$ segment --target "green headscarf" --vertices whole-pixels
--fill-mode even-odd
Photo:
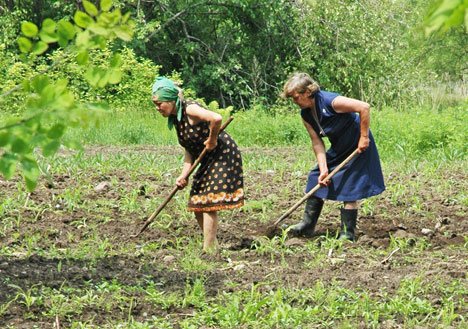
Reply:
[[[176,86],[173,81],[165,77],[157,77],[152,87],[152,95],[157,97],[158,101],[175,101],[176,110],[177,116],[170,115],[168,118],[168,128],[172,129],[174,125],[174,120],[176,116],[178,121],[181,121],[182,117],[182,104],[179,97],[179,90]]]

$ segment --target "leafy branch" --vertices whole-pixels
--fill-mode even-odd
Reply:
[[[32,190],[36,187],[39,176],[39,169],[35,151],[39,149],[45,157],[54,155],[63,143],[62,138],[67,128],[80,125],[86,125],[97,119],[99,113],[107,107],[104,103],[81,103],[76,100],[73,94],[68,88],[68,81],[64,79],[51,80],[46,73],[55,66],[60,64],[62,60],[57,60],[46,69],[41,71],[30,80],[25,80],[0,96],[4,97],[19,92],[24,93],[25,111],[20,118],[13,119],[0,129],[0,173],[7,179],[12,178],[19,165],[28,190]],[[73,22],[62,19],[57,22],[47,17],[39,27],[31,22],[23,22],[21,26],[21,35],[17,41],[23,60],[32,64],[35,58],[44,54],[53,43],[75,55],[76,62],[85,69],[84,77],[92,88],[102,88],[109,84],[118,84],[122,77],[121,67],[122,61],[119,53],[114,53],[106,67],[94,66],[90,60],[90,50],[106,50],[111,42],[117,39],[129,42],[132,38],[134,25],[130,18],[130,13],[122,14],[120,9],[112,9],[113,5],[112,0],[100,0],[100,10],[92,2],[84,0],[82,3],[85,11],[77,10],[73,17]]]

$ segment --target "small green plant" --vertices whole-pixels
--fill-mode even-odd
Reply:
[[[158,289],[158,284],[151,281],[145,289],[146,297],[145,299],[155,306],[160,307],[164,310],[170,309],[172,307],[176,307],[180,305],[181,296],[177,293],[169,293],[162,291]]]
[[[270,239],[266,237],[260,237],[256,239],[253,243],[252,248],[260,255],[270,255],[270,261],[273,263],[278,255],[281,260],[285,261],[285,254],[294,252],[286,246],[285,243],[287,239],[288,235],[286,230],[282,230],[281,235],[279,236],[275,236]]]
[[[138,189],[134,189],[129,192],[127,191],[121,191],[122,197],[120,200],[119,207],[122,211],[130,213],[135,212],[141,209],[141,205],[139,199],[138,200],[139,195],[139,191]]]
[[[410,237],[408,238],[397,238],[390,234],[390,241],[389,250],[394,250],[398,248],[403,252],[407,252],[412,250],[418,252],[426,250],[431,247],[431,243],[425,238]]]
[[[201,308],[207,304],[206,298],[205,285],[205,279],[197,278],[191,285],[188,281],[186,284],[184,295],[181,303],[182,307],[190,307],[192,306],[197,308]]]
[[[422,280],[419,278],[414,278],[405,280],[401,282],[396,296],[391,298],[390,299],[386,306],[387,310],[393,313],[401,315],[408,323],[422,323],[418,321],[422,321],[435,312],[434,308],[428,300],[427,300],[419,296],[424,295],[425,290],[422,285]]]
[[[14,299],[7,302],[1,304],[0,307],[0,316],[4,316],[6,312],[7,312],[10,307],[10,305],[14,302],[15,302],[18,297],[18,296],[14,298]]]
[[[15,296],[15,301],[16,299],[19,303],[24,305],[29,312],[33,306],[41,306],[43,303],[43,298],[38,292],[36,286],[33,286],[26,290],[18,286],[13,284],[9,284],[10,287],[15,289],[17,292]]]
[[[309,268],[315,268],[319,266],[324,262],[327,257],[327,253],[322,251],[320,244],[317,240],[313,240],[313,241],[308,242],[305,246],[306,251],[309,253],[309,256],[305,262],[304,265]]]
[[[360,205],[360,210],[364,216],[370,216],[374,214],[375,210],[375,203],[378,201],[374,198],[367,198],[362,201]]]

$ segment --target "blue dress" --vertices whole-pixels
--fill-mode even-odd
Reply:
[[[326,152],[326,156],[329,173],[353,152],[357,148],[360,136],[360,116],[356,113],[336,113],[332,106],[332,101],[340,94],[320,90],[315,96],[315,109],[307,108],[301,109],[301,117],[312,126],[315,131],[321,138],[327,137],[332,145]],[[369,130],[370,146],[334,175],[329,186],[320,188],[313,196],[323,199],[342,201],[355,201],[377,195],[383,192],[385,188],[378,152],[372,135]],[[318,179],[320,172],[318,166],[309,173],[306,189],[306,193],[318,184]],[[320,127],[312,115],[312,110],[316,112]]]

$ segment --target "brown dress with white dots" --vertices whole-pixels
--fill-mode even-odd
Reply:
[[[216,211],[241,207],[244,203],[243,178],[242,160],[240,151],[232,138],[225,132],[221,132],[218,137],[216,148],[206,154],[193,178],[188,205],[188,210],[196,212],[207,212]],[[180,123],[176,119],[174,123],[176,129],[179,142],[192,156],[193,160],[197,158],[205,147],[204,142],[208,139],[209,133],[209,122],[201,122],[195,125],[191,125],[186,114],[186,107],[193,103],[202,106],[194,101],[187,101],[183,103],[183,114]]]

